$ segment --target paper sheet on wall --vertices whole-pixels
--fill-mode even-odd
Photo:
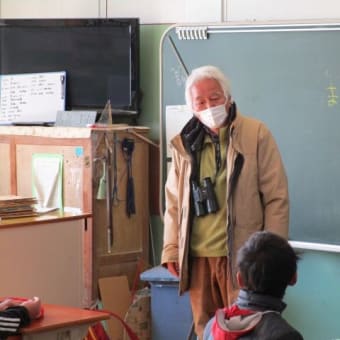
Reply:
[[[179,133],[186,123],[191,119],[193,114],[191,110],[190,111],[186,105],[167,105],[166,108],[166,120],[165,124],[166,134],[166,142],[167,148],[166,152],[167,158],[171,158],[170,141],[175,135]]]
[[[0,75],[0,124],[30,122],[29,123],[41,122],[45,123],[50,122],[55,122],[58,110],[65,110],[66,71],[59,72],[33,73],[28,74]]]
[[[63,195],[62,190],[63,184],[62,182],[63,156],[59,154],[32,154],[32,188],[33,196],[37,198],[38,202],[37,211],[42,212],[58,208],[63,209],[63,201],[62,199]]]

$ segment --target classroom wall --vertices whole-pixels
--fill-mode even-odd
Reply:
[[[149,0],[68,0],[1,0],[0,5],[1,16],[9,18],[62,17],[102,17],[113,16],[117,17],[132,16],[141,17],[141,24],[162,24],[187,22],[245,21],[274,20],[328,19],[339,17],[340,5],[339,0],[274,0],[174,0],[169,1]]]
[[[340,340],[340,327],[338,319],[339,311],[340,291],[339,287],[340,277],[340,253],[305,250],[301,252],[301,259],[298,265],[298,281],[296,285],[292,287],[288,287],[286,293],[284,300],[287,304],[287,308],[283,314],[286,319],[301,332],[305,340]]]
[[[44,17],[48,18],[69,17],[96,17],[100,18],[109,17],[139,17],[142,24],[159,24],[179,22],[196,22],[207,21],[211,22],[223,20],[221,16],[226,11],[222,10],[225,0],[173,0],[169,1],[149,0],[127,0],[123,1],[119,0],[27,0],[1,0],[0,4],[1,10],[1,16],[7,18],[33,18]]]
[[[340,16],[340,4],[338,0],[325,0],[321,1],[315,0],[278,0],[274,1],[270,0],[227,0],[226,12],[224,15],[227,21],[242,21],[247,20],[251,21],[276,20],[307,20],[339,18]]]
[[[110,16],[117,16],[121,13],[132,16],[141,13],[142,22],[141,31],[141,88],[143,92],[142,113],[138,123],[151,127],[151,137],[157,141],[159,134],[159,45],[162,34],[171,22],[189,22],[218,21],[222,19],[226,21],[242,21],[247,20],[256,21],[326,19],[340,22],[340,2],[336,0],[317,1],[313,0],[233,0],[225,1],[221,0],[197,1],[197,6],[210,4],[208,10],[205,6],[201,11],[196,7],[195,0],[184,1],[173,0],[174,7],[169,10],[169,15],[163,14],[159,20],[156,16],[161,9],[156,5],[155,16],[148,14],[151,0],[142,0],[108,1],[108,7],[104,0],[95,1],[91,0],[0,0],[0,12],[2,17],[87,17],[91,16],[104,17],[110,12]],[[284,314],[291,323],[301,331],[307,340],[333,340],[340,339],[340,327],[336,320],[339,313],[338,303],[340,299],[339,283],[340,279],[340,254],[336,253],[310,250],[302,252],[302,258],[299,264],[299,277],[298,284],[294,287],[288,288],[285,300],[289,306]],[[163,227],[159,216],[153,215],[150,221],[151,229],[153,264],[159,264],[162,241]],[[183,3],[187,9],[184,16]],[[158,0],[152,0],[156,3],[164,3]],[[141,7],[140,2],[147,6]],[[203,16],[201,12],[209,13]],[[212,17],[207,18],[210,12]]]

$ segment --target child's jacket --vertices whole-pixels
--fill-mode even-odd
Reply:
[[[215,317],[210,320],[206,327],[204,334],[204,340],[274,340],[278,339],[283,340],[303,340],[303,336],[282,318],[281,313],[286,306],[284,302],[277,298],[247,291],[241,290],[235,304],[230,308],[221,309],[217,311]]]

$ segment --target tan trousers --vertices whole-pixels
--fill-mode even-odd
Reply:
[[[217,309],[229,306],[235,301],[238,294],[238,289],[233,288],[229,273],[228,272],[228,257],[196,257],[191,259],[191,275],[189,292],[193,316],[195,327],[195,331],[199,339],[203,339],[204,328],[207,322],[214,316]]]

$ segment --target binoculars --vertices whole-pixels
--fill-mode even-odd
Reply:
[[[205,177],[202,182],[202,186],[199,186],[196,181],[192,181],[192,187],[193,199],[196,217],[207,215],[205,214],[215,213],[219,209],[217,201],[212,182],[210,177]]]

